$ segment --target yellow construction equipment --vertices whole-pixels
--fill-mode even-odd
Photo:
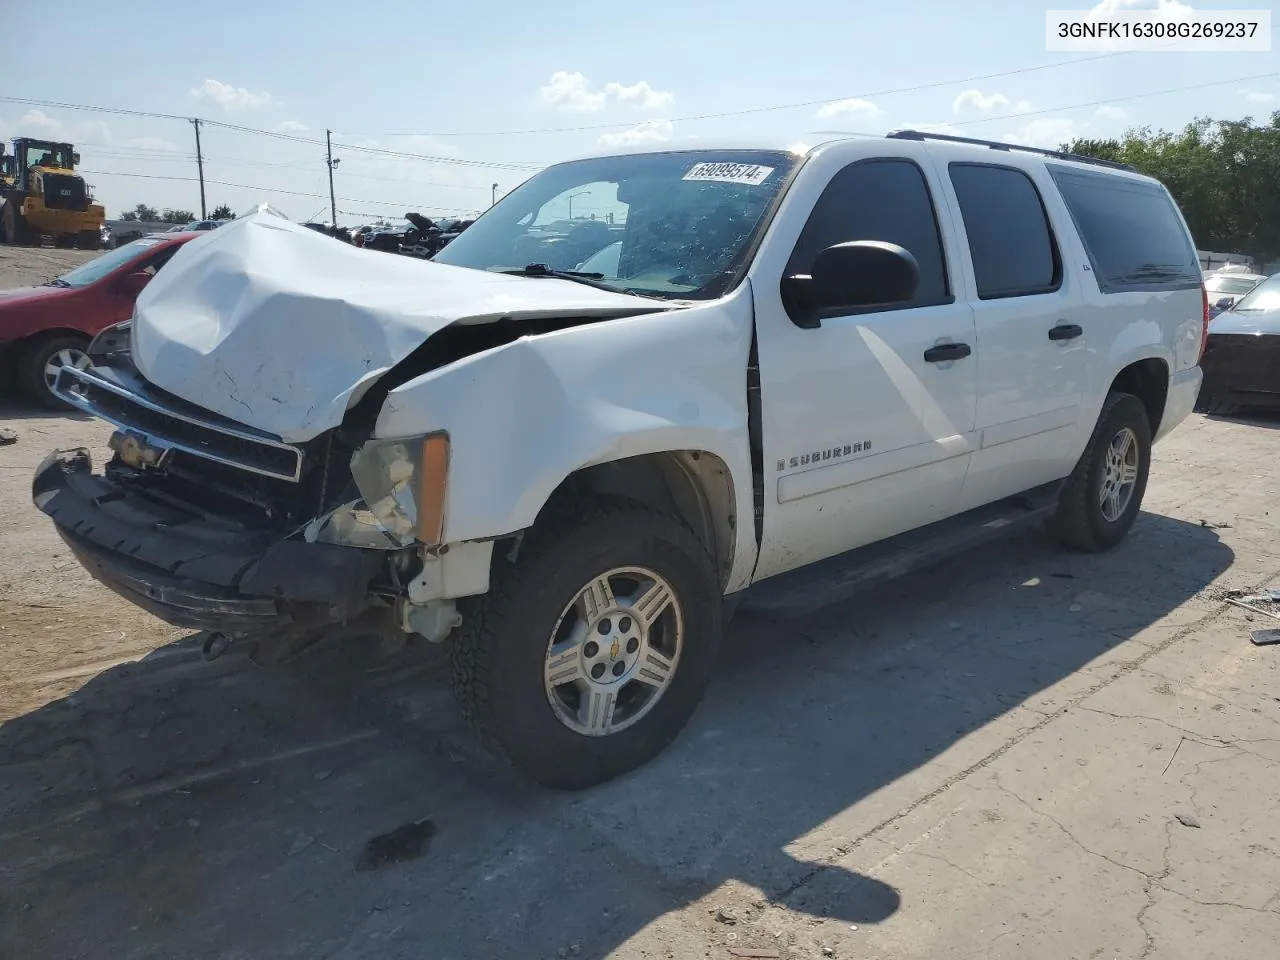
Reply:
[[[80,159],[71,144],[24,138],[14,138],[12,155],[0,157],[0,232],[10,245],[38,244],[43,236],[52,237],[56,245],[95,249],[101,246],[101,229],[105,219],[104,207],[93,202],[83,178],[74,171]]]

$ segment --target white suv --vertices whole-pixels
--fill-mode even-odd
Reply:
[[[1175,204],[1160,183],[1121,167],[1028,148],[906,132],[803,149],[685,149],[595,157],[549,167],[506,196],[430,262],[377,256],[264,214],[243,218],[186,245],[141,296],[127,341],[86,370],[64,369],[57,390],[69,402],[116,424],[111,462],[94,474],[87,450],[53,453],[37,471],[33,495],[89,570],[110,587],[176,625],[206,630],[211,654],[231,639],[286,653],[341,624],[403,631],[447,643],[461,708],[485,742],[538,782],[582,788],[636,767],[665,748],[691,716],[712,675],[724,616],[750,587],[765,605],[772,585],[795,610],[1027,522],[1043,520],[1067,545],[1091,551],[1113,547],[1133,525],[1147,482],[1151,445],[1185,418],[1197,399],[1207,306],[1194,246]]]

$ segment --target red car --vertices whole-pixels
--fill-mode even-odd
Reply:
[[[16,372],[16,382],[28,399],[57,410],[66,406],[50,391],[60,368],[65,365],[87,366],[90,362],[85,350],[93,337],[109,326],[131,318],[137,296],[149,280],[186,242],[204,234],[193,232],[152,234],[110,251],[41,286],[0,291],[0,368]]]

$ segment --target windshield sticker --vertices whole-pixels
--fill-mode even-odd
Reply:
[[[686,181],[710,181],[742,184],[756,186],[764,182],[775,169],[767,166],[726,162],[706,162],[695,164],[682,179]]]

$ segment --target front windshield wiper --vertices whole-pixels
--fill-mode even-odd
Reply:
[[[568,280],[611,292],[619,292],[619,288],[603,282],[604,274],[596,272],[591,272],[564,270],[554,270],[541,263],[533,263],[519,269],[511,269],[498,271],[507,275],[530,277],[547,277]]]

